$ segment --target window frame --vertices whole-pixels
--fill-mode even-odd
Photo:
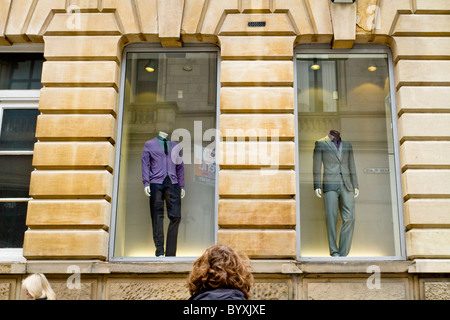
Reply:
[[[2,125],[3,115],[3,109],[39,109],[40,89],[24,89],[22,90],[0,90],[0,130]],[[0,53],[40,53],[44,54],[44,44],[15,44],[9,47],[0,47]],[[23,262],[27,260],[23,256],[23,248],[0,248],[0,262]],[[34,151],[0,151],[0,156],[8,155],[15,156],[19,155],[29,156],[33,156]],[[26,198],[0,198],[0,203],[9,202],[28,202],[33,199],[30,197]]]
[[[115,144],[115,169],[113,175],[113,189],[111,205],[111,214],[110,233],[108,255],[108,261],[115,262],[156,262],[160,261],[169,262],[194,262],[199,257],[165,257],[161,258],[155,257],[122,257],[114,255],[117,223],[117,210],[120,172],[123,125],[123,121],[125,101],[125,90],[127,59],[127,53],[178,53],[213,52],[217,53],[216,94],[215,100],[216,106],[216,127],[217,131],[219,127],[220,111],[220,67],[221,61],[220,50],[217,46],[201,44],[186,44],[179,48],[169,47],[163,47],[159,44],[155,43],[133,43],[124,48],[122,54],[117,120],[117,136]],[[218,186],[219,164],[216,160],[215,182],[216,181],[214,193],[215,194],[214,207],[214,243],[217,243],[218,223],[218,203],[219,199]],[[219,154],[218,141],[216,136],[216,159],[219,159]]]
[[[305,44],[294,47],[294,54],[293,58],[294,68],[294,96],[295,134],[295,150],[296,154],[295,161],[295,168],[296,176],[299,177],[300,168],[299,159],[299,126],[298,99],[297,90],[298,86],[297,79],[297,54],[335,54],[339,53],[346,54],[387,54],[390,96],[393,143],[394,152],[395,180],[396,193],[397,197],[398,230],[400,250],[400,255],[396,256],[370,257],[302,257],[301,252],[301,241],[300,214],[300,181],[296,178],[296,214],[297,218],[296,229],[296,241],[297,249],[296,260],[301,262],[304,261],[403,261],[407,260],[405,238],[405,230],[403,208],[403,198],[401,180],[400,147],[398,132],[397,110],[394,66],[392,52],[388,47],[381,44],[356,44],[350,49],[331,49],[329,44]]]

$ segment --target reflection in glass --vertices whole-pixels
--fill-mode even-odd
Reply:
[[[344,239],[350,237],[348,257],[364,257],[401,256],[393,141],[387,54],[297,54],[298,135],[299,147],[300,211],[301,257],[330,257],[334,252],[328,242],[330,231],[335,232],[337,247],[346,245]],[[351,233],[344,233],[348,226],[345,209],[338,207],[354,202],[354,225]],[[350,196],[345,203],[343,195],[328,193],[331,189],[324,185],[340,184],[340,190],[346,190]],[[325,217],[331,209],[338,211],[337,227],[327,225]],[[342,142],[340,149],[334,142],[330,130],[339,131]],[[320,172],[320,192],[314,182],[313,167],[316,166],[316,173]],[[348,163],[351,148],[353,157],[355,181],[352,178],[351,167]],[[327,163],[321,159],[319,171],[315,155],[319,151],[327,159]],[[331,163],[336,160],[336,166],[331,169],[325,169],[326,166],[332,167]],[[350,181],[346,187],[342,185],[344,179]],[[375,64],[377,69],[368,67]],[[311,67],[318,64],[321,68]]]
[[[4,109],[1,125],[0,140],[0,151],[32,151],[35,143],[37,141],[35,137],[37,117],[40,112],[36,109]]]
[[[177,142],[182,146],[182,157],[184,164],[185,196],[181,200],[181,221],[178,228],[177,257],[196,256],[200,255],[206,247],[214,243],[215,220],[215,177],[214,136],[209,136],[210,130],[216,131],[217,54],[208,52],[164,53],[139,53],[127,52],[121,144],[114,251],[114,257],[155,257],[156,250],[154,242],[149,197],[145,194],[141,168],[141,160],[145,143],[156,138],[160,132],[168,133],[170,140]],[[167,236],[169,221],[167,217],[167,207],[164,207],[164,236]]]
[[[32,156],[0,156],[0,198],[6,199],[21,198],[29,198],[29,193],[30,177],[33,169],[32,164]],[[0,202],[0,248],[22,248],[24,233],[27,229],[25,221],[26,220],[27,206],[27,202]]]
[[[10,249],[15,248],[22,248],[23,246],[24,233],[28,229],[26,225],[26,216],[28,203],[24,202],[0,202],[0,248],[6,248]]]
[[[27,198],[29,194],[30,176],[33,169],[32,164],[32,156],[14,156],[9,155],[5,156],[0,156],[0,198]]]
[[[42,88],[41,79],[42,67],[45,60],[42,53],[0,53],[0,90],[25,90],[38,89]]]

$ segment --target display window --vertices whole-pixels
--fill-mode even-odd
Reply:
[[[204,249],[215,242],[216,220],[216,181],[215,143],[217,115],[217,77],[218,55],[216,49],[171,50],[167,51],[126,49],[124,54],[122,88],[119,117],[119,139],[116,147],[117,153],[115,185],[113,232],[113,259],[156,259],[160,257],[193,257],[201,255]]]
[[[318,51],[298,50],[296,57],[296,78],[298,125],[298,174],[300,258],[384,258],[388,257],[399,258],[403,257],[402,228],[401,188],[399,183],[398,142],[396,135],[395,105],[392,93],[392,68],[389,52],[382,50]]]

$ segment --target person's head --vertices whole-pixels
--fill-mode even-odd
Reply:
[[[34,300],[42,298],[47,298],[47,300],[56,300],[56,296],[48,281],[45,276],[46,275],[40,274],[32,274],[23,281],[23,286],[26,291],[27,295]]]
[[[253,276],[250,270],[250,260],[244,254],[236,252],[230,247],[223,245],[213,245],[205,250],[202,256],[194,262],[193,269],[189,275],[188,280],[188,288],[191,295],[199,294],[209,290],[221,288],[237,289],[243,292],[246,297],[249,298],[249,292],[253,283]]]

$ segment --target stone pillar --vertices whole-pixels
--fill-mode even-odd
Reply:
[[[425,1],[417,0],[413,5],[409,14],[399,15],[392,25],[391,30],[395,69],[395,78],[403,188],[407,255],[409,259],[431,259],[430,266],[436,270],[443,270],[439,266],[439,259],[446,259],[450,258],[450,128],[450,92],[447,88],[450,84],[450,61],[447,60],[450,53],[449,39],[450,21],[449,17],[450,3],[444,0]],[[441,264],[446,266],[446,261],[442,260]]]
[[[46,61],[43,68],[42,82],[45,87],[41,90],[39,109],[42,113],[38,118],[36,135],[38,142],[35,147],[33,165],[36,169],[31,176],[30,195],[33,199],[29,204],[27,219],[28,230],[25,234],[23,256],[29,260],[42,259],[107,259],[108,251],[116,135],[117,102],[122,46],[122,38],[114,13],[100,13],[96,11],[97,2],[92,2],[93,7],[85,8],[76,16],[69,13],[57,13],[52,20],[44,36]],[[90,6],[89,2],[78,3]]]
[[[287,13],[273,13],[269,1],[242,1],[242,14],[228,14],[218,34],[221,50],[220,130],[222,137],[220,144],[219,203],[218,215],[219,219],[218,243],[228,244],[254,258],[296,258],[296,211],[295,148],[294,139],[295,135],[293,53],[295,34]]]

